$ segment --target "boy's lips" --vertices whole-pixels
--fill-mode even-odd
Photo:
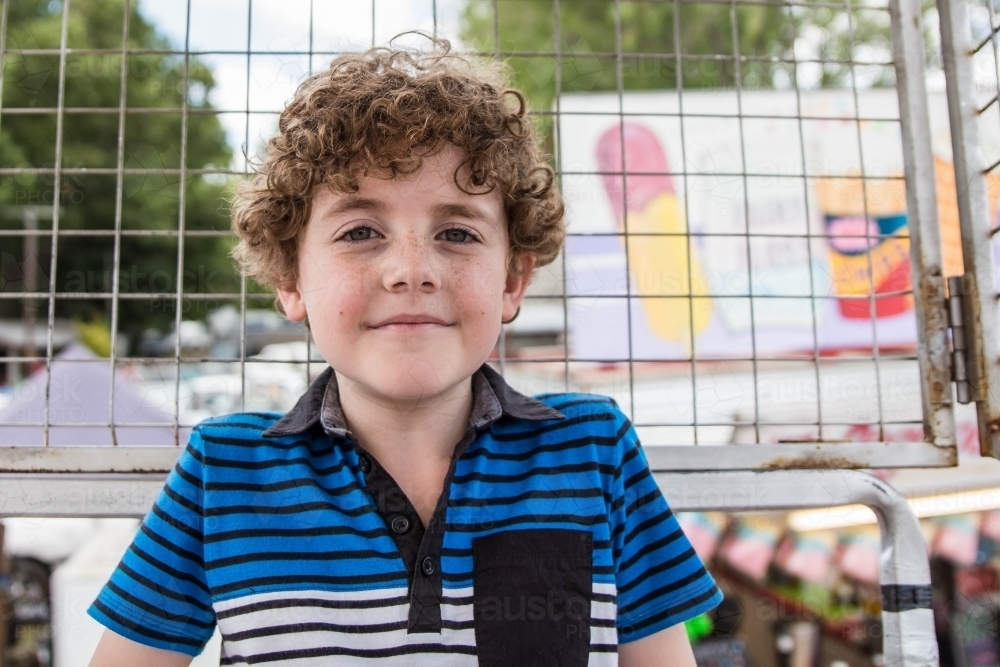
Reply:
[[[392,323],[373,328],[376,330],[399,332],[403,333],[408,332],[420,332],[446,328],[450,325],[446,325],[435,323],[426,323]]]
[[[425,314],[404,314],[392,317],[372,325],[372,328],[381,328],[389,326],[402,325],[397,328],[405,329],[415,325],[424,325],[449,326],[449,324],[443,320],[434,316]]]

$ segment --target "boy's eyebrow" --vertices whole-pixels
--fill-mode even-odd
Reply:
[[[327,211],[324,217],[331,217],[343,213],[351,211],[374,211],[384,215],[388,213],[388,208],[385,203],[380,200],[362,197],[357,197],[350,196],[343,197]]]
[[[467,219],[480,221],[489,225],[499,231],[499,223],[494,216],[479,208],[461,203],[441,203],[433,206],[432,213],[433,217],[463,217]],[[381,200],[363,197],[343,197],[327,211],[324,217],[332,217],[350,211],[373,211],[384,215],[388,215],[388,206]]]
[[[494,217],[478,207],[470,206],[460,203],[442,203],[433,207],[432,212],[435,217],[461,217],[486,223],[495,229],[499,231],[499,223]]]

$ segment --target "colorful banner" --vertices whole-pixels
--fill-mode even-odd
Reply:
[[[801,120],[795,116],[799,103],[793,90],[743,93],[741,122],[735,115],[734,91],[684,92],[683,119],[675,91],[626,95],[620,117],[617,95],[575,95],[562,98],[561,144],[569,237],[566,244],[572,356],[600,360],[627,359],[742,358],[851,349],[912,348],[916,341],[905,186],[896,94],[893,90],[861,91],[856,105],[851,90],[801,93]],[[943,93],[932,93],[931,116],[945,275],[962,273],[954,179],[950,161],[947,108]],[[995,129],[987,128],[984,143],[1000,148]],[[991,216],[995,216],[998,181],[991,179]]]

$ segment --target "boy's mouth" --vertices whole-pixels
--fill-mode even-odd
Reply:
[[[375,330],[400,332],[403,333],[428,331],[436,329],[443,329],[450,325],[446,325],[435,323],[425,322],[423,323],[392,323],[384,325],[378,327],[374,327]]]
[[[417,330],[416,328],[410,329],[410,327],[420,327],[427,325],[425,328],[429,328],[439,326],[449,326],[449,323],[437,317],[427,314],[421,314],[407,314],[397,315],[381,321],[371,326],[371,328],[395,328],[398,330]]]

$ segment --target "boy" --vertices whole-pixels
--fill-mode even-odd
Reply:
[[[722,595],[684,536],[655,484],[632,425],[613,399],[573,392],[525,397],[486,364],[502,323],[515,318],[534,269],[554,261],[564,238],[563,205],[519,93],[506,87],[501,68],[454,57],[446,40],[434,40],[435,51],[423,54],[383,49],[342,56],[303,83],[283,113],[258,174],[238,189],[232,221],[240,242],[235,254],[249,274],[277,289],[280,307],[291,320],[306,321],[329,367],[287,415],[242,413],[199,423],[128,552],[87,613],[107,627],[91,665],[187,665],[220,626],[223,664],[324,665],[328,664],[583,665],[695,665],[682,621],[717,605]]]

